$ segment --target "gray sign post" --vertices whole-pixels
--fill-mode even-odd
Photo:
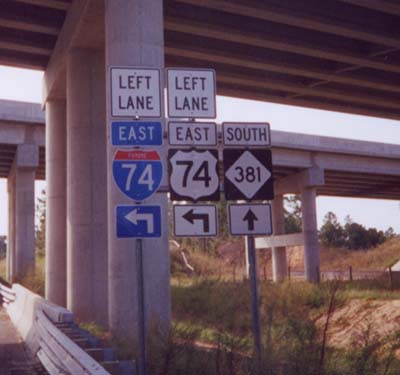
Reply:
[[[257,370],[259,373],[260,370],[262,350],[260,328],[259,300],[258,289],[257,265],[255,249],[255,240],[253,236],[246,236],[246,241],[248,256],[249,268],[250,284],[251,298],[252,318],[254,345],[256,357],[257,365]]]
[[[136,239],[136,260],[137,272],[138,294],[137,303],[138,301],[138,312],[139,310],[138,319],[139,317],[138,326],[139,326],[138,333],[139,338],[138,359],[138,366],[140,375],[146,375],[146,365],[147,361],[146,356],[146,350],[145,327],[145,312],[144,289],[143,264],[143,252],[142,239]]]
[[[255,248],[255,235],[272,235],[272,229],[271,208],[269,204],[261,203],[248,203],[254,200],[263,201],[273,199],[272,152],[266,149],[270,146],[270,131],[268,123],[223,123],[223,143],[231,148],[223,150],[224,166],[224,180],[225,196],[227,200],[246,200],[247,204],[230,204],[228,208],[229,226],[231,235],[238,236],[245,235],[248,261],[249,265],[249,275],[251,298],[252,324],[257,375],[261,372],[262,349],[260,327],[260,321],[257,264]]]

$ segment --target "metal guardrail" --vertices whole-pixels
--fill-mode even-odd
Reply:
[[[63,322],[72,323],[72,313],[65,309],[52,304],[22,287],[14,284],[13,288],[9,288],[0,283],[0,294],[3,300],[3,305],[9,314],[12,321],[24,339],[29,337],[27,344],[35,353],[37,357],[50,375],[111,375],[103,367],[58,328],[53,322],[61,323]],[[32,318],[32,322],[28,321]]]
[[[15,297],[15,292],[11,289],[0,283],[0,293],[3,303],[3,305],[6,309],[9,305],[9,304],[15,301],[16,295]]]
[[[36,320],[40,346],[38,357],[44,359],[42,363],[46,369],[51,375],[56,374],[64,374],[83,375],[87,374],[94,375],[109,375],[109,373],[97,362],[62,332],[58,328],[54,326],[51,320],[46,316],[44,312],[39,310],[36,315]]]

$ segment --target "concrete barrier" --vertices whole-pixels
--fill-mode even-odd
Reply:
[[[15,301],[15,293],[12,289],[5,286],[0,283],[0,300],[1,300],[4,307],[6,308],[10,305],[9,304]]]
[[[0,294],[8,301],[5,306],[11,320],[28,347],[38,358],[46,369],[52,375],[64,374],[81,375],[111,375],[104,368],[55,326],[60,323],[68,324],[73,323],[73,312],[49,302],[40,296],[32,292],[18,284],[14,284],[11,289],[0,284]]]
[[[11,320],[30,349],[35,353],[37,352],[39,344],[35,327],[36,315],[37,311],[43,311],[54,323],[69,322],[73,322],[73,314],[69,310],[51,303],[40,296],[30,291],[21,285],[13,283],[12,290],[15,294],[15,301],[7,306],[7,311]]]

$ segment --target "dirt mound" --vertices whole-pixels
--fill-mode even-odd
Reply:
[[[230,241],[222,244],[216,249],[217,257],[225,263],[231,265],[235,264],[238,265],[243,265],[245,262],[245,247],[243,241]]]
[[[289,266],[293,269],[303,269],[304,267],[304,250],[303,246],[295,246],[291,247],[287,247],[287,258],[288,266]]]
[[[328,332],[328,343],[333,346],[345,348],[355,344],[360,344],[365,343],[367,339],[370,342],[375,339],[380,339],[400,331],[400,300],[376,300],[372,301],[364,300],[350,300],[342,307],[337,309],[333,314],[330,321]],[[317,325],[321,328],[325,325],[326,315],[317,320]]]

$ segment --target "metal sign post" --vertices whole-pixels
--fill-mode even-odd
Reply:
[[[261,349],[260,320],[259,305],[258,286],[258,282],[256,261],[255,244],[255,240],[253,236],[246,236],[246,242],[248,255],[249,267],[250,285],[251,297],[252,319],[253,331],[255,354],[256,354],[257,370],[259,373],[261,364]]]
[[[128,250],[135,250],[133,255],[136,264],[131,266],[126,263],[124,270],[134,267],[132,274],[125,275],[136,290],[129,301],[126,294],[114,292],[120,304],[133,310],[134,321],[129,324],[135,324],[134,335],[127,333],[135,342],[138,375],[147,375],[147,345],[146,314],[153,312],[155,301],[150,297],[148,301],[144,288],[145,276],[144,259],[148,250],[147,242],[157,244],[156,252],[160,255],[159,250],[167,246],[167,239],[163,230],[162,218],[166,205],[164,199],[156,199],[162,204],[143,204],[145,200],[149,199],[160,189],[164,176],[164,161],[163,152],[167,148],[163,145],[164,119],[163,104],[164,100],[161,70],[153,67],[141,67],[109,66],[109,89],[110,99],[108,108],[109,132],[109,155],[111,183],[109,187],[110,204],[109,209],[112,214],[113,233],[109,237],[116,251],[109,253],[113,259],[128,261]],[[124,327],[118,305],[112,312],[116,328]],[[114,277],[109,278],[113,288],[119,289],[118,281],[120,276],[118,267],[113,267]],[[157,313],[168,313],[165,308],[157,309]],[[148,288],[155,287],[150,280]]]
[[[223,145],[232,148],[224,148],[223,153],[224,177],[224,191],[226,200],[246,200],[245,204],[230,204],[228,208],[229,226],[230,234],[234,236],[245,236],[249,271],[253,336],[256,361],[256,374],[261,374],[262,346],[261,342],[260,321],[257,266],[254,235],[272,235],[272,227],[271,208],[269,204],[261,203],[253,203],[253,201],[262,201],[274,199],[272,163],[272,154],[269,148],[271,143],[270,128],[268,123],[223,123]]]
[[[139,338],[138,359],[138,363],[139,375],[146,375],[146,365],[147,361],[146,356],[146,349],[145,326],[145,312],[144,289],[143,264],[143,246],[142,239],[136,239],[136,260],[137,272],[138,294],[137,298],[139,317],[138,325],[139,327],[138,332]]]

